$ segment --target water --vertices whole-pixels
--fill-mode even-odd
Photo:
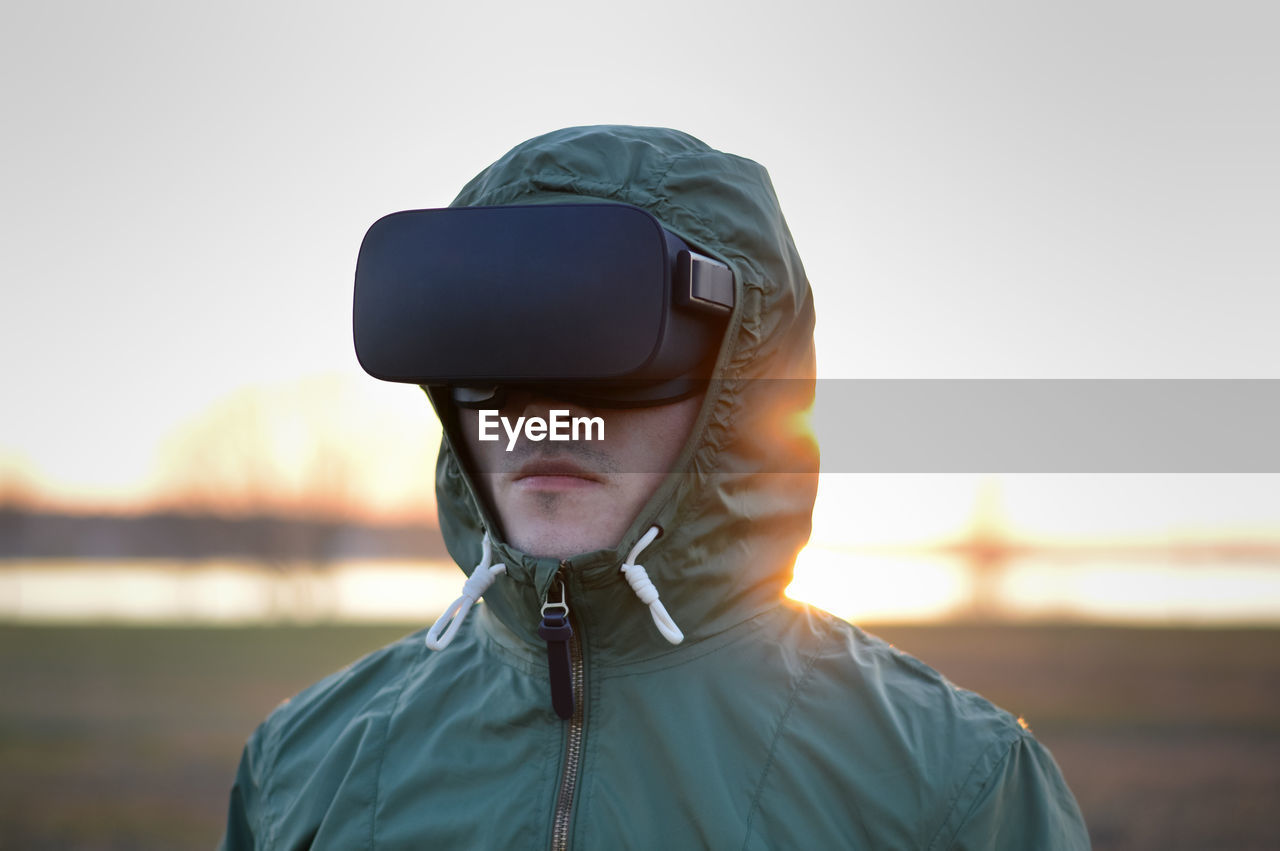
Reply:
[[[1280,566],[1267,562],[1200,563],[1174,566],[1146,561],[1109,560],[1057,562],[1047,559],[1012,559],[987,579],[988,595],[975,599],[974,575],[956,559],[938,555],[879,556],[811,545],[801,553],[789,595],[821,606],[852,620],[928,621],[953,617],[1000,617],[1016,619],[1158,624],[1280,624]]]
[[[350,561],[322,569],[271,570],[246,562],[185,563],[144,561],[11,561],[0,563],[0,620],[15,622],[121,622],[147,624],[233,624],[296,622],[431,622],[460,592],[464,574],[449,562]],[[1011,618],[1123,623],[1280,624],[1280,569],[1268,564],[1212,563],[1173,567],[1116,561],[1063,565],[1045,561],[1013,561],[990,584],[995,594],[981,611]],[[789,594],[856,621],[929,621],[974,614],[972,577],[954,560],[941,557],[877,557],[812,546],[802,552]],[[663,588],[664,596],[675,597],[679,591]]]
[[[324,569],[269,570],[243,561],[194,564],[139,561],[117,562],[74,562],[12,562],[0,567],[0,619],[29,622],[220,623],[430,621],[458,595],[464,576],[453,564],[385,561],[343,563]]]

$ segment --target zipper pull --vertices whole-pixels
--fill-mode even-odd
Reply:
[[[550,684],[553,708],[559,717],[567,720],[574,715],[574,699],[571,666],[570,640],[573,634],[569,619],[569,611],[563,579],[556,578],[560,599],[557,603],[550,600],[550,590],[541,608],[541,619],[537,632],[547,643]]]

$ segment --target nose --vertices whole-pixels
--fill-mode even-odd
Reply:
[[[500,412],[505,416],[537,416],[547,419],[552,409],[567,411],[569,417],[594,415],[592,409],[575,403],[557,399],[535,389],[526,389],[510,388]]]

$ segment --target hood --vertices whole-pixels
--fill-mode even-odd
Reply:
[[[717,361],[714,380],[679,460],[614,549],[586,553],[565,560],[568,599],[597,659],[646,657],[674,651],[653,627],[647,607],[637,599],[618,568],[632,547],[653,524],[663,532],[639,557],[668,611],[686,635],[686,648],[777,605],[791,577],[795,556],[808,539],[818,471],[817,451],[803,420],[814,394],[813,299],[807,279],[766,170],[750,160],[717,151],[689,135],[670,129],[595,125],[552,132],[519,145],[473,179],[455,199],[453,206],[612,201],[643,207],[691,245],[729,265],[735,275],[736,303]],[[468,574],[479,561],[484,531],[495,527],[454,447],[460,443],[448,394],[430,394],[445,428],[437,466],[437,496],[440,527],[451,556]],[[493,559],[508,569],[484,594],[486,609],[517,637],[542,648],[536,633],[542,603],[562,562],[528,556],[512,547],[493,530]]]

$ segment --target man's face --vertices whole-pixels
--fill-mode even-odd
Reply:
[[[478,410],[458,409],[464,439],[476,470],[477,486],[500,522],[508,542],[531,556],[565,558],[580,553],[616,546],[634,518],[665,477],[687,441],[700,406],[701,395],[665,406],[625,409],[592,409],[513,391],[499,413],[514,427],[519,416],[549,419],[551,410],[568,411],[567,417],[600,417],[603,421],[603,439],[568,441],[531,441],[522,433],[508,452],[509,436],[501,424],[490,430],[498,440],[480,441]]]

